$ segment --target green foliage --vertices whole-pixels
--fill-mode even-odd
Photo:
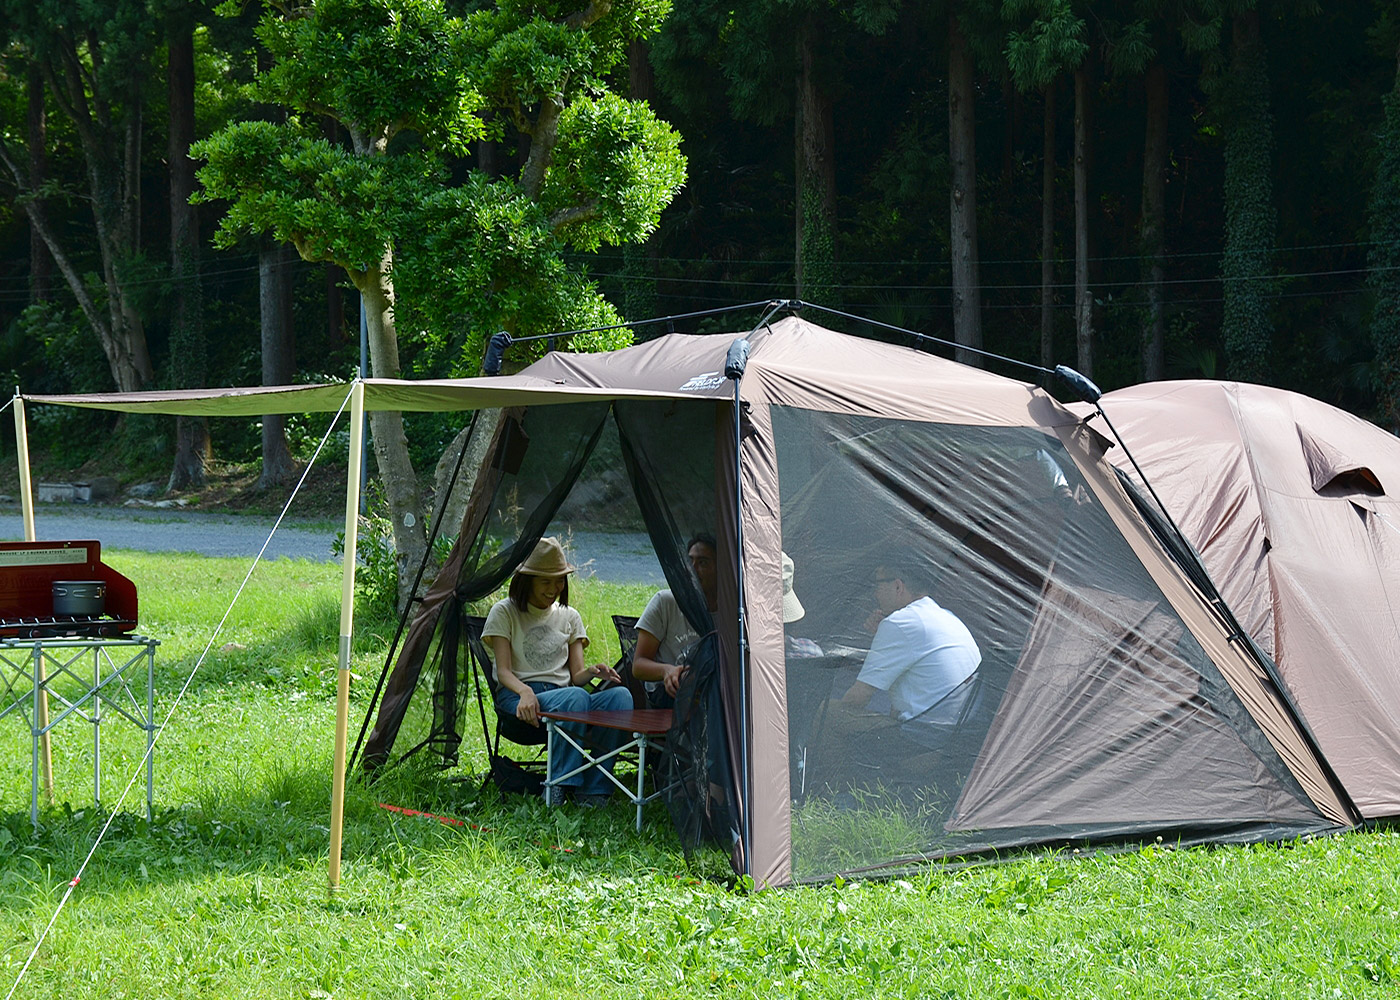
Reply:
[[[802,186],[803,233],[801,251],[803,297],[813,302],[833,307],[841,307],[841,298],[835,255],[835,221],[823,208],[818,182],[813,178]]]
[[[1040,91],[1053,82],[1062,74],[1077,67],[1088,53],[1088,45],[1084,39],[1085,21],[1074,10],[1070,0],[1009,0],[1004,6],[1004,15],[1014,24],[1026,24],[1020,28],[1014,27],[1007,32],[1005,57],[1007,66],[1017,87],[1023,91]]]
[[[686,178],[679,136],[642,104],[607,93],[603,77],[625,57],[627,41],[653,31],[670,6],[661,0],[613,3],[593,24],[580,24],[578,5],[502,3],[453,18],[439,0],[323,0],[297,18],[265,17],[259,31],[278,63],[259,80],[260,93],[298,110],[332,115],[350,129],[355,149],[343,149],[290,123],[242,122],[198,145],[206,200],[228,200],[218,239],[227,246],[242,233],[267,233],[294,244],[306,260],[332,261],[360,274],[390,254],[397,328],[424,348],[411,363],[420,374],[474,374],[485,339],[500,328],[523,334],[614,323],[620,318],[565,252],[643,241]],[[460,167],[452,159],[474,138],[514,139],[516,132],[539,139],[537,116],[550,101],[561,108],[537,193],[514,180]],[[626,335],[574,341],[573,348],[621,345]]]
[[[360,271],[380,258],[396,232],[407,227],[415,198],[436,191],[436,165],[418,155],[366,158],[317,138],[304,137],[295,128],[261,121],[239,122],[191,148],[192,155],[207,162],[198,172],[205,191],[196,198],[201,202],[226,200],[230,203],[216,237],[217,246],[231,247],[243,233],[269,234],[281,241],[294,243],[305,260],[335,262]]]
[[[398,569],[394,544],[392,522],[385,505],[377,493],[371,493],[367,506],[368,512],[359,516],[356,534],[355,614],[371,622],[392,621],[397,617]],[[333,554],[343,558],[345,551],[345,531],[337,531],[332,547]]]
[[[545,212],[556,217],[577,206],[581,213],[580,221],[564,223],[560,232],[576,250],[595,250],[605,244],[616,245],[643,241],[655,227],[660,214],[685,181],[685,160],[680,151],[680,135],[657,119],[645,103],[605,94],[595,99],[584,94],[563,110],[559,121],[560,139],[554,149],[551,169],[540,199]]]
[[[364,152],[363,144],[391,139],[403,130],[415,131],[430,148],[461,152],[484,131],[478,115],[484,102],[463,77],[461,23],[448,15],[441,0],[316,0],[308,16],[264,17],[257,33],[276,62],[259,80],[258,93],[265,101],[336,118],[350,128],[358,150]]]

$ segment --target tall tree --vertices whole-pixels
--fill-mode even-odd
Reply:
[[[616,320],[618,315],[565,259],[565,252],[638,241],[648,234],[685,177],[678,137],[644,106],[607,94],[602,81],[625,57],[629,41],[654,31],[667,6],[659,0],[557,0],[533,4],[510,0],[478,9],[462,20],[448,15],[441,0],[314,0],[291,17],[265,16],[258,31],[276,63],[259,81],[264,96],[296,112],[286,125],[250,121],[227,128],[197,147],[208,164],[199,172],[209,197],[230,200],[219,238],[227,242],[240,232],[266,233],[293,244],[304,259],[342,265],[364,298],[374,376],[395,378],[401,371],[399,329],[424,330],[423,351],[439,365],[470,374],[486,337],[499,328],[522,334]],[[371,415],[375,454],[393,524],[402,602],[426,546],[424,504],[399,413]],[[479,169],[454,182],[449,167],[486,136],[522,145],[527,152],[517,172],[497,178]],[[311,116],[332,116],[349,134],[349,150],[325,141]],[[575,350],[617,341],[575,338]]]
[[[27,121],[28,179],[33,191],[41,191],[47,182],[47,116],[45,102],[45,87],[42,74],[37,64],[31,62],[28,67],[27,88]],[[52,293],[52,258],[37,227],[30,225],[30,303],[48,301]]]
[[[807,10],[800,16],[795,33],[797,74],[795,113],[795,227],[794,285],[796,297],[833,305],[838,301],[836,273],[837,241],[834,121],[832,103],[819,59],[819,40],[824,32],[825,20],[821,11]]]
[[[1385,97],[1383,123],[1376,138],[1378,161],[1370,195],[1368,220],[1371,228],[1371,244],[1368,256],[1368,281],[1374,293],[1370,331],[1375,353],[1379,399],[1386,422],[1393,432],[1400,432],[1400,19],[1383,7],[1376,29],[1377,38],[1390,41],[1395,48],[1396,70],[1394,89]]]
[[[259,308],[262,381],[264,385],[289,385],[295,377],[295,354],[291,312],[291,258],[295,252],[285,244],[264,237],[259,244]],[[285,414],[263,415],[261,433],[261,470],[258,484],[260,489],[270,489],[294,481],[296,468],[287,438]]]
[[[868,38],[883,35],[901,14],[902,0],[860,0],[840,5],[827,0],[759,0],[737,5],[721,0],[693,0],[679,5],[653,48],[661,88],[680,109],[713,120],[712,82],[717,75],[726,87],[729,113],[735,119],[777,129],[792,121],[793,160],[793,276],[796,296],[831,305],[840,299],[840,234],[836,164],[839,158],[835,104],[839,93],[866,75],[868,67],[849,64],[844,50]],[[785,137],[775,135],[774,142],[786,142]]]
[[[1089,279],[1090,206],[1089,193],[1090,155],[1090,108],[1093,84],[1087,60],[1074,69],[1074,114],[1073,161],[1075,258],[1074,279],[1076,352],[1078,371],[1092,379],[1095,359],[1093,316],[1094,302]]]
[[[949,156],[951,169],[949,234],[952,263],[953,340],[961,347],[955,353],[957,360],[965,364],[981,366],[981,355],[961,348],[982,348],[981,293],[978,260],[974,87],[974,70],[972,53],[956,8],[950,4],[948,15],[948,118]]]
[[[94,225],[92,241],[98,255],[101,296],[88,287],[80,262],[47,217],[44,194],[29,174],[27,152],[16,148],[0,129],[0,159],[11,174],[31,225],[43,240],[107,358],[114,383],[121,390],[140,389],[152,381],[153,371],[142,319],[135,300],[132,277],[140,251],[140,162],[143,122],[142,97],[156,45],[162,38],[160,8],[149,0],[0,0],[0,22],[43,78],[54,106],[71,121],[85,161],[88,200]]]
[[[1040,91],[1043,101],[1041,239],[1040,343],[1041,364],[1047,367],[1054,366],[1054,218],[1056,155],[1056,82],[1083,61],[1088,51],[1084,21],[1072,8],[1069,0],[1006,0],[1001,14],[1012,26],[1007,35],[1006,57],[1009,74],[1017,89],[1023,92]]]
[[[1224,291],[1223,335],[1231,378],[1245,381],[1268,382],[1274,329],[1269,310],[1272,295],[1276,225],[1272,175],[1273,132],[1266,50],[1260,34],[1259,11],[1252,5],[1232,17],[1228,81],[1217,90],[1226,132],[1224,190],[1226,229],[1222,268]]]
[[[1141,360],[1144,381],[1155,381],[1163,378],[1165,371],[1165,302],[1163,297],[1166,217],[1165,188],[1168,148],[1168,77],[1165,65],[1159,59],[1153,61],[1146,72],[1146,126],[1144,132],[1143,179],[1142,188],[1140,238],[1147,298],[1147,312],[1141,339]]]
[[[168,148],[171,278],[171,372],[177,388],[203,388],[207,376],[200,275],[200,246],[197,213],[191,202],[195,189],[195,166],[188,152],[195,137],[195,105],[194,12],[190,3],[179,0],[171,6],[167,22],[168,102]],[[171,490],[203,486],[210,452],[210,435],[205,417],[181,416],[177,420],[176,454],[168,486]]]

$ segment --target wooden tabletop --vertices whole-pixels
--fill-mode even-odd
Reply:
[[[575,722],[602,728],[641,733],[652,736],[666,733],[671,728],[673,713],[671,709],[633,709],[635,710],[567,712],[541,711],[539,716],[558,721]]]

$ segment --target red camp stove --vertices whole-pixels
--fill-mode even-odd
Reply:
[[[69,636],[111,637],[133,632],[137,623],[137,594],[135,585],[131,580],[102,562],[99,541],[44,541],[0,542],[0,638],[43,638]],[[54,614],[54,583],[64,581],[90,581],[105,584],[105,597],[101,614]]]

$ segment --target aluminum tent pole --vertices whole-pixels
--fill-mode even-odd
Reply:
[[[31,542],[36,540],[32,476],[29,458],[25,404],[17,386],[13,402],[24,540]],[[49,708],[47,695],[44,657],[40,654],[34,658],[34,682],[36,691],[34,729],[38,734],[41,773],[46,802],[51,804],[53,800],[53,784],[51,739],[49,731]]]
[[[357,535],[360,494],[360,470],[364,437],[364,381],[358,378],[352,387],[350,422],[351,435],[347,469],[347,479],[337,689],[337,699],[328,874],[329,888],[333,894],[339,887],[340,878],[347,749],[351,643],[353,628],[354,592],[357,552]]]
[[[13,403],[16,437],[19,480],[19,486],[21,497],[24,538],[27,542],[36,540],[32,478],[29,458],[24,400],[17,386]]]

